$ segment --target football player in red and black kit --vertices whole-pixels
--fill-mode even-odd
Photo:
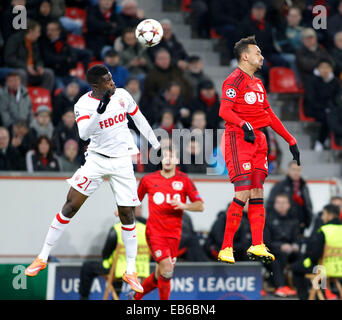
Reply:
[[[181,237],[182,221],[183,211],[203,211],[204,207],[203,202],[195,186],[188,176],[176,168],[179,161],[176,151],[171,148],[162,149],[162,170],[157,171],[146,175],[142,178],[138,187],[138,196],[141,201],[147,193],[148,195],[149,217],[146,224],[146,239],[152,256],[157,263],[156,269],[142,284],[144,291],[143,293],[135,293],[134,300],[140,300],[146,294],[157,288],[159,289],[159,294],[160,300],[168,300],[170,295],[171,286],[170,285]],[[187,204],[187,196],[191,202]]]
[[[238,228],[243,214],[242,212],[246,202],[249,201],[248,214],[252,236],[252,245],[247,251],[247,255],[252,259],[258,259],[265,262],[273,261],[275,257],[268,251],[263,242],[263,233],[265,222],[265,212],[263,194],[263,183],[268,174],[267,155],[267,145],[265,136],[260,129],[269,126],[277,133],[287,141],[294,160],[300,165],[300,155],[296,140],[287,130],[272,110],[267,100],[266,91],[261,80],[253,75],[261,68],[264,60],[254,36],[242,39],[235,44],[234,51],[239,66],[227,77],[223,84],[219,116],[225,120],[225,132],[221,143],[222,153],[224,154],[230,180],[234,184],[235,196],[227,212],[225,232],[221,250],[218,256],[219,260],[230,263],[235,263],[233,252],[233,238]]]

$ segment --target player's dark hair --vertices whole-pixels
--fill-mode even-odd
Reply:
[[[337,206],[332,204],[328,204],[323,207],[323,210],[327,211],[330,214],[334,215],[335,217],[339,217],[340,215],[340,208]]]
[[[103,64],[99,64],[95,65],[89,69],[88,69],[86,77],[87,78],[87,82],[91,85],[94,85],[99,84],[101,77],[109,73],[109,71],[106,66],[102,65]]]
[[[330,202],[337,200],[342,200],[342,197],[340,196],[332,196],[330,200]]]
[[[234,48],[234,54],[239,63],[240,59],[241,60],[242,53],[247,51],[249,45],[257,45],[256,38],[255,40],[255,35],[251,36],[248,36],[250,37],[240,39],[239,41],[235,43]]]

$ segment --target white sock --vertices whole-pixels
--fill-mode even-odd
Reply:
[[[136,223],[129,225],[122,225],[122,237],[125,247],[127,266],[126,273],[128,274],[132,274],[137,271],[135,269],[135,264],[137,253],[137,245],[138,247],[137,234],[135,224]]]
[[[41,259],[45,262],[47,262],[51,249],[53,248],[70,222],[70,218],[65,217],[60,211],[54,218],[51,224],[48,232],[42,249],[40,254],[38,255],[39,259]]]

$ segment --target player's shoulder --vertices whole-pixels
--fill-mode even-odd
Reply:
[[[130,93],[127,90],[123,88],[116,88],[114,96],[123,97],[131,97]]]
[[[189,176],[184,172],[178,169],[176,171],[176,176],[179,178],[181,178],[185,180],[191,180]]]
[[[96,101],[97,103],[101,100],[95,98],[91,96],[91,91],[89,91],[81,96],[75,104],[75,107],[83,109],[88,109],[93,102]]]
[[[241,69],[237,68],[224,80],[223,87],[232,87],[239,90],[243,87],[243,83],[244,83],[246,79],[246,75]]]

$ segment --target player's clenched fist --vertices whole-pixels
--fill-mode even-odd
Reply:
[[[244,140],[247,142],[254,144],[255,138],[255,134],[252,126],[249,122],[245,122],[242,128],[244,132]]]
[[[99,114],[103,114],[105,111],[108,104],[110,100],[110,96],[111,94],[110,90],[107,90],[100,101],[99,105],[97,109],[97,111]]]

